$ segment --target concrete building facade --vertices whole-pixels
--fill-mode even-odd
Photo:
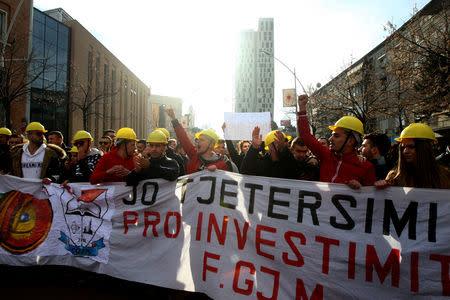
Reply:
[[[449,37],[439,40],[442,32],[448,32],[448,27],[449,6],[448,1],[438,0],[432,0],[403,25],[396,30],[403,38],[393,35],[389,37],[357,61],[353,63],[312,95],[311,112],[311,121],[317,137],[322,136],[328,136],[331,132],[327,127],[332,124],[343,115],[353,115],[359,118],[363,122],[367,132],[375,131],[385,133],[392,138],[399,135],[404,127],[414,122],[425,122],[446,139],[450,139],[450,114],[449,107],[443,109],[436,109],[432,115],[424,117],[422,108],[425,96],[421,94],[417,84],[421,78],[420,66],[427,57],[409,49],[416,47],[408,39],[426,47],[434,43],[442,43],[448,46]],[[442,101],[448,101],[448,95]]]
[[[106,129],[118,130],[123,127],[132,127],[139,138],[146,138],[151,131],[157,127],[172,128],[164,112],[164,106],[173,107],[178,118],[182,120],[182,101],[178,98],[159,96],[150,97],[150,87],[144,83],[77,21],[61,8],[43,12],[33,7],[33,1],[23,1],[5,48],[2,58],[3,67],[0,71],[0,79],[5,78],[5,84],[0,87],[2,99],[8,96],[3,94],[20,83],[24,88],[11,104],[10,120],[12,124],[8,126],[19,133],[23,133],[27,124],[32,121],[39,121],[49,130],[59,130],[64,134],[66,143],[70,143],[75,132],[81,129],[89,131],[93,135],[95,145]],[[19,1],[0,1],[0,32],[3,39]],[[19,81],[2,71],[6,67],[11,67],[12,72],[16,69],[23,69],[23,80]],[[1,108],[0,125],[7,126],[5,110]],[[12,49],[11,45],[17,45],[18,50]],[[21,44],[18,46],[19,36]]]
[[[90,132],[97,141],[106,129],[112,129],[117,130],[123,127],[133,128],[138,136],[142,137],[146,135],[150,126],[150,120],[148,116],[149,108],[150,88],[146,85],[76,20],[68,20],[64,23],[71,28],[70,82],[70,101],[71,119],[69,131],[73,134],[78,130],[84,129]]]
[[[180,122],[182,122],[182,101],[180,98],[172,97],[157,95],[151,95],[150,98],[150,114],[152,122],[149,128],[149,133],[157,128],[166,128],[170,133],[171,138],[176,138],[170,118],[165,114],[165,108],[173,108],[175,115]]]
[[[274,61],[273,57],[274,45],[274,24],[272,18],[261,18],[259,22],[257,31],[251,30],[246,30],[241,33],[241,38],[240,47],[237,58],[235,77],[234,112],[270,112],[273,119],[274,109]]]
[[[0,56],[0,126],[7,126],[14,130],[20,131],[25,129],[26,124],[29,122],[29,113],[30,107],[28,89],[29,80],[28,75],[28,68],[31,51],[31,38],[30,33],[32,26],[32,22],[33,8],[32,1],[26,1],[0,0],[0,47],[1,51]],[[22,5],[18,8],[19,3]]]

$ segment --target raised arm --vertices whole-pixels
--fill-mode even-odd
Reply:
[[[324,146],[311,134],[310,129],[310,125],[308,119],[306,115],[306,110],[307,104],[309,100],[307,95],[300,95],[298,98],[299,111],[297,117],[297,126],[299,135],[302,140],[305,144],[319,159],[323,159],[325,156],[329,155],[329,149],[325,146]]]
[[[172,124],[178,140],[181,145],[188,156],[190,158],[194,157],[195,156],[197,152],[194,146],[189,139],[186,132],[182,126],[178,121],[172,108],[166,108],[165,111],[167,115],[171,118]]]

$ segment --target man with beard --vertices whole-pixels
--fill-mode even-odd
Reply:
[[[333,132],[329,140],[330,144],[329,148],[323,145],[311,134],[308,119],[306,115],[306,107],[308,100],[308,95],[299,95],[298,100],[299,110],[298,114],[297,125],[300,137],[304,143],[320,161],[320,181],[325,182],[344,183],[354,189],[358,189],[362,186],[369,186],[375,184],[375,171],[373,165],[368,161],[363,162],[359,160],[356,150],[363,134],[363,123],[356,118],[351,116],[345,116],[338,120],[334,125],[329,127]]]
[[[25,178],[40,178],[44,184],[48,184],[52,182],[59,182],[62,169],[61,171],[62,160],[65,159],[66,155],[65,151],[56,145],[44,143],[44,133],[47,132],[42,124],[38,122],[31,122],[26,128],[25,132],[27,133],[28,142],[23,145],[18,145],[11,149],[12,169],[12,175]]]
[[[229,171],[238,172],[237,167],[225,156],[220,156],[213,151],[218,140],[218,136],[212,129],[208,129],[196,134],[198,141],[196,147],[192,144],[184,129],[176,118],[172,108],[167,108],[166,112],[171,119],[178,140],[187,154],[190,160],[187,169],[187,174],[189,174],[204,170],[205,168],[211,171],[218,169]]]
[[[126,183],[133,186],[137,185],[141,180],[157,178],[161,178],[172,181],[179,177],[179,167],[176,161],[166,156],[167,140],[166,136],[161,130],[155,130],[147,137],[147,146],[142,155],[139,155],[134,158],[134,168],[126,177]]]

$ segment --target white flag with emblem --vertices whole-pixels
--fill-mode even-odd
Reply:
[[[296,105],[296,90],[294,89],[284,89],[283,92],[283,107],[292,107]]]

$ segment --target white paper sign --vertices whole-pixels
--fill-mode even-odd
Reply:
[[[224,135],[225,139],[230,140],[252,140],[252,132],[255,126],[260,126],[260,132],[264,138],[264,136],[271,131],[271,119],[270,112],[260,112],[242,113],[238,113],[224,112],[224,121],[226,124]]]

